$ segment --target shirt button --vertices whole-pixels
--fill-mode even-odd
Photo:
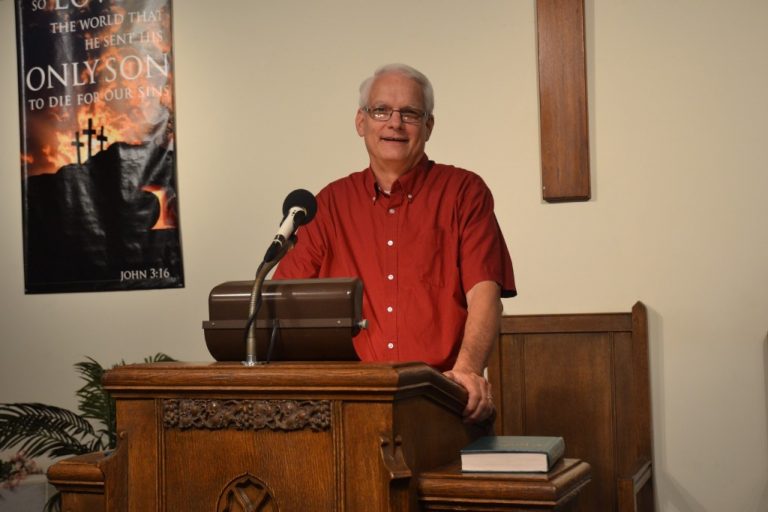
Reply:
[[[408,196],[407,196],[410,201],[413,197],[412,194],[408,194]]]
[[[393,313],[393,308],[392,306],[388,306],[387,308],[387,312],[391,313],[392,311]]]
[[[394,280],[394,276],[393,274],[389,274],[387,277],[387,279],[391,281],[392,280]]]
[[[389,211],[390,214],[394,214],[395,213],[395,209],[394,208],[390,208]]]
[[[388,240],[387,243],[388,246],[393,246],[394,244],[393,240]]]
[[[392,349],[394,348],[394,343],[390,342],[387,344],[387,348]]]

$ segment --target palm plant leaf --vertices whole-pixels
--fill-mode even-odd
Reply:
[[[57,490],[47,501],[44,506],[43,512],[60,512],[61,508],[61,493]]]
[[[82,413],[83,417],[101,421],[108,416],[109,402],[108,398],[101,385],[101,380],[105,372],[104,368],[92,358],[88,357],[86,361],[80,362],[75,365],[76,370],[86,384],[75,393],[79,400],[79,409]]]
[[[96,360],[88,357],[87,360],[76,364],[75,368],[85,382],[84,386],[76,392],[79,402],[78,408],[81,412],[83,418],[92,419],[101,423],[99,435],[107,438],[107,448],[114,448],[116,444],[116,420],[115,401],[103,388],[101,381],[106,371]],[[158,353],[143,359],[145,363],[172,361],[175,360],[163,353]],[[121,360],[117,366],[126,365],[125,361]]]
[[[101,381],[106,370],[90,356],[87,360],[76,364],[75,368],[85,383],[76,393],[79,403],[80,415],[66,409],[39,403],[22,403],[0,404],[0,450],[15,448],[30,458],[41,456],[58,457],[84,454],[116,447],[115,402],[103,388]],[[144,358],[144,363],[176,361],[163,352]],[[0,482],[6,479],[11,466],[0,460]],[[58,501],[56,496],[46,504],[46,511],[57,506]],[[89,419],[101,424],[97,433]],[[117,366],[126,364],[122,361]]]
[[[173,362],[177,360],[161,352],[159,352],[152,356],[145,357],[144,360],[145,363],[164,362]]]
[[[15,447],[31,458],[47,454],[54,457],[83,454],[104,449],[103,444],[88,421],[75,413],[65,409],[40,403],[15,403],[11,404],[0,404],[0,450]]]
[[[89,357],[84,361],[75,364],[76,370],[85,383],[76,393],[78,400],[78,408],[81,412],[81,417],[94,420],[100,423],[99,435],[107,438],[107,448],[114,448],[116,443],[115,430],[115,402],[104,389],[101,383],[105,370],[97,361]]]

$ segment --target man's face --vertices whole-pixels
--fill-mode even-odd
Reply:
[[[374,170],[383,170],[394,165],[404,173],[416,165],[423,155],[426,142],[429,138],[435,121],[431,115],[417,124],[403,123],[399,113],[394,111],[388,121],[375,121],[364,111],[358,110],[356,117],[356,126],[358,134],[363,137]],[[425,111],[424,100],[421,89],[417,82],[399,73],[388,73],[377,78],[371,88],[367,106],[372,108],[384,107]]]

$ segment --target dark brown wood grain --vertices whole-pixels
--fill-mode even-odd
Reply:
[[[487,431],[461,423],[467,393],[436,371],[420,363],[373,364],[357,363],[277,363],[250,369],[235,363],[161,363],[120,367],[108,373],[103,383],[117,398],[119,445],[115,453],[80,456],[58,463],[49,470],[49,478],[62,492],[67,511],[213,510],[235,512],[248,505],[257,510],[415,511],[420,510],[549,510],[651,512],[654,508],[647,314],[644,306],[638,302],[629,313],[504,316],[499,341],[490,360],[489,375],[498,403],[496,434],[561,435],[566,439],[566,461],[547,475],[477,475],[460,473],[457,460],[460,447]],[[187,422],[196,428],[181,428],[175,418],[167,419],[167,403],[180,400],[192,408]],[[270,418],[268,414],[312,417],[320,411],[320,429],[306,428],[309,423]],[[253,420],[271,427],[254,429],[242,416],[241,407],[260,408]],[[287,423],[295,430],[274,428]]]
[[[116,367],[104,377],[105,388],[116,396],[119,449],[111,455],[97,454],[61,461],[48,471],[52,482],[62,491],[68,512],[215,511],[219,512],[276,511],[414,512],[422,509],[419,492],[420,477],[425,471],[457,463],[460,449],[478,436],[489,434],[489,425],[466,425],[462,420],[466,391],[423,363],[368,364],[358,363],[275,363],[250,369],[237,363],[159,363]],[[502,503],[518,493],[520,503],[533,499],[531,510],[561,510],[589,480],[589,464],[577,461],[563,469],[557,469],[550,478],[512,475],[493,478]],[[477,476],[470,482],[445,474],[455,483],[454,497],[467,492],[467,503],[475,503]],[[499,510],[530,510],[526,506]]]
[[[550,202],[590,200],[591,195],[589,158],[589,148],[584,13],[584,0],[536,0],[538,59],[543,199]]]
[[[566,456],[583,460],[591,464],[593,481],[580,495],[576,510],[581,512],[604,511],[653,511],[652,444],[647,316],[645,306],[638,302],[629,313],[505,316],[502,321],[500,338],[489,366],[489,374],[495,395],[499,397],[496,433],[512,435],[563,435],[566,445]]]
[[[526,510],[549,511],[560,511],[571,510],[577,501],[573,499],[590,481],[590,466],[582,461],[571,459],[563,459],[548,473],[521,473],[517,474],[501,473],[462,473],[458,463],[422,473],[419,482],[419,493],[423,511],[443,510],[454,511],[519,511]]]
[[[466,391],[423,363],[370,364],[356,363],[276,363],[249,368],[237,363],[160,363],[122,366],[109,371],[104,379],[105,388],[116,397],[120,464],[100,454],[56,464],[48,475],[62,491],[69,511],[203,511],[274,510],[373,511],[416,510],[418,506],[415,479],[419,472],[454,460],[463,446],[489,429],[463,423],[461,417],[466,401]],[[108,498],[107,492],[121,477],[127,501],[122,503]]]

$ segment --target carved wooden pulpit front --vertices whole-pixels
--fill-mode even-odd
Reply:
[[[283,362],[249,368],[237,363],[160,363],[119,367],[106,374],[104,386],[117,400],[118,449],[111,455],[69,459],[54,466],[48,476],[63,492],[63,510],[198,511],[361,511],[418,510],[415,473],[451,462],[466,443],[483,432],[482,428],[465,426],[460,420],[466,397],[463,390],[424,364],[304,363]]]
[[[481,504],[484,510],[567,510],[576,494],[591,478],[588,464],[568,458],[547,475],[472,475],[465,478],[454,468],[461,448],[471,440],[488,432],[485,427],[465,425],[460,418],[467,398],[464,390],[423,363],[370,364],[366,363],[279,363],[249,367],[236,363],[159,363],[118,367],[107,373],[103,384],[117,400],[118,448],[112,452],[72,457],[49,468],[49,480],[61,491],[63,512],[127,511],[136,512],[346,511],[357,512],[439,510],[475,510]]]

